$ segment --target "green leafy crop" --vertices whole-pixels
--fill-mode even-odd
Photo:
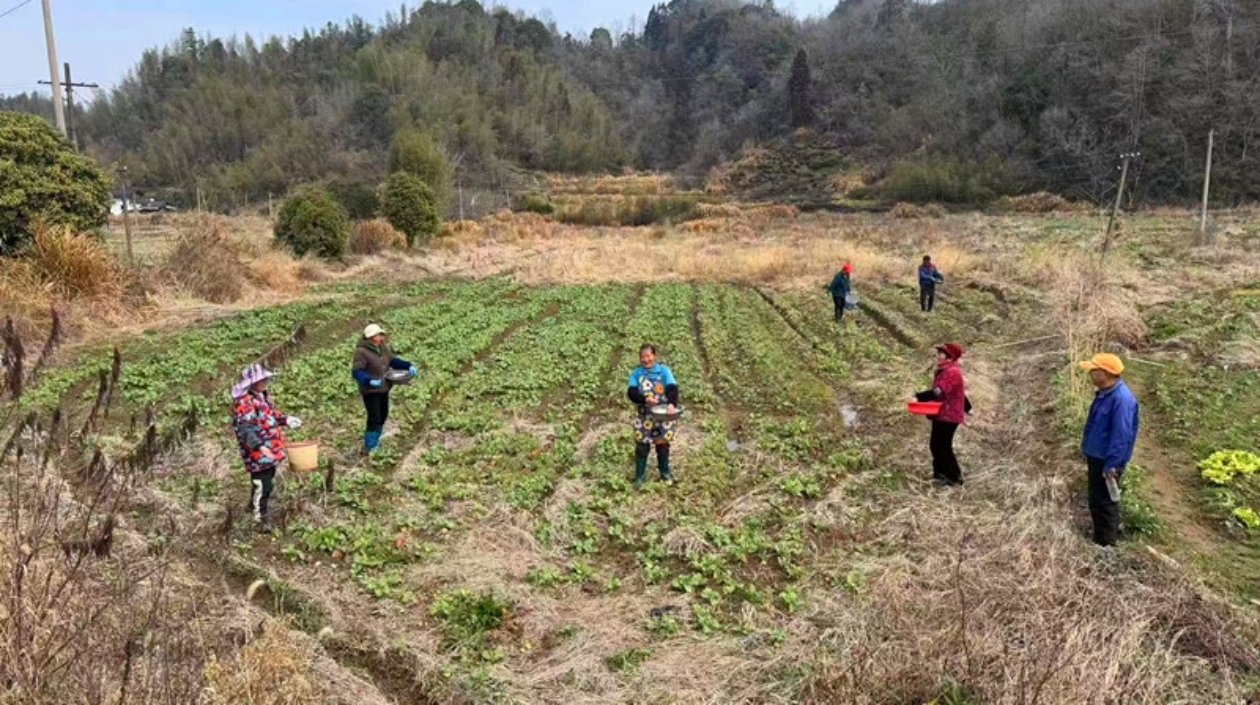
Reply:
[[[1248,477],[1260,470],[1260,456],[1246,451],[1234,450],[1227,450],[1214,453],[1198,464],[1202,477],[1210,483],[1221,486],[1229,485],[1238,476]]]

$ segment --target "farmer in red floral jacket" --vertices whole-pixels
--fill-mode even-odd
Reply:
[[[921,402],[938,401],[943,403],[939,414],[930,418],[932,425],[930,440],[930,448],[933,458],[933,481],[942,486],[962,485],[961,469],[953,447],[954,436],[959,426],[964,424],[969,405],[966,395],[964,378],[958,363],[964,352],[960,344],[950,343],[936,347],[937,369],[932,389],[917,394],[916,399]]]
[[[255,363],[244,370],[240,381],[232,390],[234,413],[234,427],[240,446],[240,454],[246,469],[250,473],[252,485],[250,505],[256,523],[264,530],[270,530],[268,503],[273,487],[277,466],[286,458],[285,441],[280,429],[284,427],[297,429],[302,425],[297,417],[284,415],[275,407],[267,390],[268,380],[275,374]]]

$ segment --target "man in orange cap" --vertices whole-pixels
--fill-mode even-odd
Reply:
[[[1119,498],[1119,482],[1127,465],[1131,459],[1139,427],[1139,411],[1138,402],[1123,380],[1124,364],[1116,355],[1102,353],[1080,364],[1087,371],[1098,390],[1091,406],[1083,435],[1082,451],[1088,462],[1089,505],[1093,521],[1093,539],[1100,546],[1114,546],[1118,538],[1120,525]]]

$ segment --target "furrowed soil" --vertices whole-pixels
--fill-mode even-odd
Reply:
[[[1235,292],[1260,288],[1260,234],[1252,213],[1233,214],[1229,234],[1208,247],[1192,247],[1189,216],[1172,213],[1130,218],[1106,265],[1097,265],[1102,218],[1086,214],[1015,217],[958,216],[909,222],[878,215],[833,216],[734,210],[704,226],[581,229],[498,215],[472,237],[415,255],[417,280],[376,287],[370,259],[355,278],[308,295],[312,299],[122,341],[122,398],[97,430],[106,448],[136,441],[133,416],[154,413],[163,429],[196,414],[195,437],[159,458],[146,507],[123,520],[136,537],[154,537],[173,521],[190,540],[176,549],[201,590],[236,595],[257,578],[268,588],[253,604],[308,640],[325,669],[381,702],[552,703],[1242,703],[1256,697],[1260,540],[1230,516],[1254,496],[1242,485],[1227,499],[1200,479],[1195,463],[1217,449],[1260,450],[1244,414],[1260,412],[1260,377],[1252,357],[1259,309]],[[1089,542],[1083,467],[1075,450],[1089,392],[1073,363],[1087,354],[1114,348],[1131,359],[1145,423],[1126,500],[1126,540],[1114,551]],[[227,423],[227,392],[237,371],[304,324],[309,334],[282,358],[272,392],[280,409],[305,421],[294,437],[320,440],[323,462],[314,473],[280,472],[275,532],[257,534],[239,509],[249,491]],[[671,454],[676,486],[654,481],[634,490],[632,412],[624,388],[643,342],[655,343],[678,379],[686,410]],[[959,341],[974,413],[957,439],[966,485],[942,490],[931,485],[926,421],[905,412],[906,400],[931,384],[932,347]],[[391,424],[380,452],[361,458],[362,406],[348,369],[358,330],[370,320],[384,323],[399,354],[417,365],[417,381],[393,390]],[[103,346],[75,366],[51,370],[25,403],[34,410],[60,406],[82,424],[110,355]],[[842,262],[853,262],[861,306],[837,325],[825,285]],[[923,253],[933,254],[947,276],[933,313],[919,311],[914,270]]]

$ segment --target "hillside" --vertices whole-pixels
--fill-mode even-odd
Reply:
[[[1076,214],[903,220],[890,215],[815,215],[731,206],[679,227],[585,228],[518,213],[467,224],[434,251],[360,259],[290,304],[220,310],[215,321],[156,328],[63,351],[6,419],[59,406],[69,440],[43,423],[18,440],[28,470],[0,503],[6,525],[14,519],[14,496],[37,497],[39,460],[51,443],[49,478],[63,489],[64,510],[90,539],[111,514],[118,521],[112,557],[88,557],[78,570],[130,596],[108,612],[110,622],[147,626],[99,636],[98,664],[127,660],[129,638],[145,642],[143,673],[165,673],[167,689],[224,704],[244,688],[291,681],[288,703],[862,702],[917,703],[1245,702],[1260,673],[1254,582],[1260,538],[1232,513],[1256,504],[1260,477],[1237,478],[1226,495],[1201,478],[1194,464],[1219,449],[1255,451],[1257,237],[1255,213],[1220,213],[1225,228],[1215,245],[1195,246],[1188,213],[1131,216],[1105,268],[1096,266],[1101,217]],[[1088,543],[1076,439],[1090,392],[1072,363],[1097,349],[1119,349],[1129,361],[1147,425],[1125,496],[1126,542],[1111,552]],[[277,531],[258,535],[238,509],[246,489],[222,401],[239,368],[279,345],[276,403],[306,422],[293,438],[318,438],[324,463],[316,474],[281,473]],[[675,448],[676,485],[633,490],[626,380],[642,341],[655,341],[680,380],[687,410]],[[906,396],[926,383],[932,343],[959,340],[976,414],[959,439],[967,485],[942,491],[928,483],[925,424],[904,412]],[[390,328],[396,348],[421,368],[417,382],[398,389],[382,450],[368,461],[357,455],[363,410],[345,369],[359,330],[370,319]],[[838,328],[822,287],[839,261],[853,262],[863,308]],[[926,250],[950,276],[932,317],[917,312],[912,265]],[[146,571],[162,567],[168,587],[146,623]],[[192,702],[161,695],[156,676],[144,677],[146,702]],[[117,694],[117,668],[98,687]]]
[[[845,159],[882,173],[930,164],[984,189],[945,189],[951,198],[968,201],[1042,190],[1080,200],[1105,201],[1114,191],[1118,154],[1140,151],[1131,186],[1139,202],[1186,203],[1198,198],[1209,129],[1216,129],[1214,200],[1224,206],[1260,199],[1256,115],[1260,113],[1260,7],[1240,0],[1121,0],[1104,4],[1071,0],[842,0],[826,18],[801,20],[776,10],[773,3],[726,0],[674,0],[654,8],[643,25],[618,36],[598,27],[587,38],[563,35],[538,20],[466,1],[429,3],[373,24],[357,17],[291,37],[214,37],[190,29],[171,45],[145,53],[130,76],[79,120],[91,151],[106,164],[126,164],[140,186],[172,189],[184,201],[230,211],[320,179],[375,185],[383,178],[390,142],[400,131],[419,130],[437,138],[464,185],[493,195],[515,187],[510,168],[591,173],[623,168],[685,170],[695,175],[742,157],[747,149],[809,127],[828,139]],[[43,110],[30,96],[0,101],[0,108]]]

